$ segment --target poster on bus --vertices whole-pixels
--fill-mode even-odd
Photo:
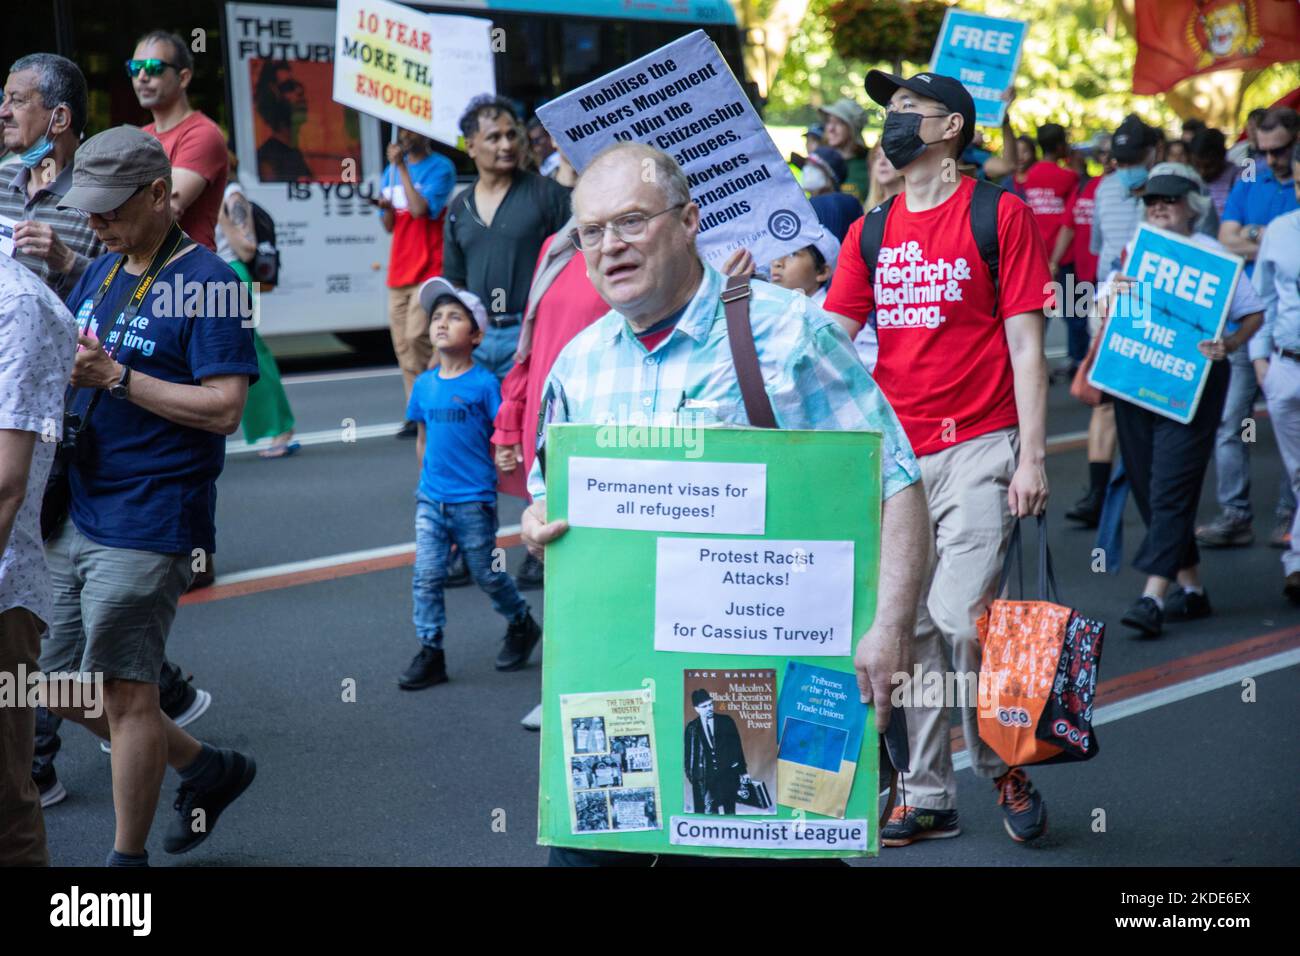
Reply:
[[[697,248],[706,262],[718,269],[735,249],[747,248],[761,266],[815,242],[822,229],[803,192],[716,45],[699,29],[651,53],[540,107],[536,112],[560,149],[580,171],[599,151],[616,142],[642,142],[663,150],[675,159],[689,180],[691,198],[701,208]]]
[[[332,97],[338,102],[404,128],[420,132],[448,145],[456,146],[459,138],[458,120],[467,103],[476,96],[496,93],[490,20],[470,17],[428,14],[388,0],[338,0]]]
[[[333,10],[263,4],[227,3],[226,19],[231,128],[238,162],[236,176],[248,198],[264,208],[274,220],[281,259],[280,283],[264,300],[260,318],[263,335],[385,327],[385,284],[389,242],[369,198],[381,167],[379,122],[332,100],[335,15]]]

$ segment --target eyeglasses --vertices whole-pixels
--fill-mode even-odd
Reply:
[[[569,237],[572,243],[579,249],[595,249],[601,245],[607,228],[613,227],[616,238],[623,242],[636,242],[645,236],[650,220],[669,212],[684,207],[687,203],[678,203],[652,215],[636,212],[627,214],[603,224],[585,224],[571,231]]]
[[[169,67],[180,71],[181,66],[156,58],[130,59],[125,62],[126,70],[129,77],[133,79],[142,71],[148,76],[155,77],[162,75],[165,69]]]
[[[1145,206],[1149,207],[1157,205],[1168,206],[1175,205],[1180,202],[1182,197],[1169,196],[1163,195],[1143,195],[1142,200]]]
[[[140,186],[125,200],[114,209],[107,212],[93,214],[106,222],[116,222],[120,217],[121,209],[141,192],[147,188],[149,184],[145,184]]]
[[[1276,157],[1281,158],[1285,157],[1295,149],[1296,142],[1294,139],[1291,143],[1271,149],[1260,149],[1260,153],[1269,157]]]

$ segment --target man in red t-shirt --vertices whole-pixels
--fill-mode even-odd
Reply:
[[[228,164],[226,140],[217,124],[188,104],[187,89],[193,74],[193,59],[188,47],[180,37],[163,31],[154,31],[141,38],[127,67],[139,104],[152,113],[153,121],[142,129],[160,140],[172,165],[172,208],[181,228],[197,242],[215,251],[215,231],[226,185]]]
[[[935,537],[930,555],[931,579],[918,608],[915,658],[928,674],[945,674],[944,641],[958,673],[977,675],[980,658],[975,623],[991,601],[1012,528],[1019,517],[1044,512],[1048,492],[1044,466],[1047,369],[1043,352],[1044,308],[1051,291],[1046,251],[1029,207],[1013,195],[1001,194],[996,210],[1001,282],[995,287],[970,227],[974,179],[950,174],[974,131],[975,113],[970,93],[955,79],[927,72],[906,79],[873,69],[866,80],[867,93],[887,110],[881,142],[887,157],[904,178],[905,190],[886,210],[867,214],[887,216],[880,250],[869,277],[859,246],[865,218],[850,226],[824,308],[843,317],[851,340],[869,319],[877,329],[880,355],[873,375],[902,423],[921,465]],[[914,679],[907,711],[912,771],[905,779],[909,805],[897,808],[880,836],[887,847],[959,834],[946,706],[920,706],[920,687]],[[1045,828],[1044,804],[1021,769],[1007,767],[979,737],[976,700],[945,701],[960,710],[966,743],[976,774],[993,778],[1007,831],[1019,842],[1039,836]]]
[[[1060,124],[1048,123],[1038,127],[1037,141],[1043,157],[1026,171],[1021,193],[1033,213],[1049,255],[1049,266],[1052,277],[1067,293],[1073,286],[1070,276],[1074,271],[1075,256],[1072,245],[1058,246],[1058,239],[1069,223],[1068,202],[1079,186],[1079,174],[1064,165],[1071,158],[1067,131]],[[1066,310],[1067,348],[1071,366],[1076,366],[1085,359],[1088,343],[1086,317],[1071,315],[1072,310]]]

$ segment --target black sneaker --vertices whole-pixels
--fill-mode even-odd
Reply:
[[[533,649],[541,638],[542,630],[529,611],[525,611],[520,617],[511,622],[503,639],[501,650],[496,660],[496,669],[500,671],[510,671],[519,669],[526,665]]]
[[[1037,838],[1046,832],[1046,814],[1044,802],[1022,769],[1014,768],[993,782],[998,794],[998,804],[1004,813],[1004,827],[1014,841],[1023,843]]]
[[[416,422],[407,419],[400,430],[394,434],[396,438],[412,440],[418,437],[418,426]]]
[[[232,750],[220,750],[219,755],[224,768],[221,778],[215,786],[201,790],[183,781],[179,789],[173,807],[176,812],[164,837],[164,850],[170,854],[185,853],[202,843],[212,831],[221,813],[246,790],[256,776],[256,763],[252,757]]]
[[[1154,599],[1144,595],[1136,601],[1124,615],[1121,620],[1122,624],[1140,632],[1146,637],[1156,637],[1160,635],[1164,619],[1164,613]]]
[[[544,583],[544,564],[530,554],[526,554],[525,558],[515,575],[517,590],[534,590],[542,587]]]
[[[1087,528],[1096,528],[1099,523],[1105,496],[1104,489],[1092,488],[1064,515],[1067,519],[1081,523]]]
[[[184,727],[196,720],[205,713],[211,703],[211,694],[192,685],[193,675],[183,676],[181,669],[169,661],[165,661],[163,667],[164,672],[160,679],[160,706],[164,713],[176,723],[178,727]]]
[[[445,655],[443,650],[423,646],[400,677],[398,683],[400,688],[407,690],[421,689],[443,683],[449,680],[445,667]]]
[[[935,810],[919,807],[899,805],[894,808],[888,821],[880,833],[880,844],[889,847],[903,847],[919,840],[941,839],[955,837],[961,833],[956,810]]]
[[[1173,621],[1188,621],[1207,617],[1212,614],[1212,608],[1208,599],[1208,594],[1203,591],[1199,593],[1189,592],[1182,588],[1170,591],[1165,600],[1164,614],[1167,619]]]
[[[43,809],[58,804],[67,798],[68,794],[62,783],[58,779],[54,767],[50,764],[42,774],[32,776],[37,786],[40,797],[40,804]]]
[[[444,582],[444,588],[453,588],[466,586],[471,583],[471,575],[462,552],[458,549],[451,554],[448,565],[446,578]]]

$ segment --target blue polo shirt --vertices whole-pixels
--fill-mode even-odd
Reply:
[[[1279,182],[1265,162],[1256,163],[1256,177],[1254,182],[1240,180],[1233,186],[1226,202],[1221,220],[1236,222],[1243,226],[1266,226],[1277,217],[1300,208],[1296,198],[1293,181]],[[1246,263],[1246,275],[1253,275],[1255,261]]]
[[[88,458],[70,468],[71,517],[79,532],[105,546],[172,554],[215,550],[215,482],[224,465],[226,436],[181,425],[146,410],[129,399],[115,399],[105,394],[99,399],[84,428],[89,431]],[[251,328],[243,328],[236,298],[242,283],[228,265],[208,249],[197,246],[162,269],[131,324],[115,333],[111,331],[140,279],[121,268],[92,316],[91,301],[118,256],[109,253],[92,261],[66,301],[81,328],[102,339],[110,352],[122,341],[116,359],[137,372],[172,383],[197,386],[205,378],[228,374],[248,375],[251,384],[259,375]],[[69,408],[83,416],[95,390],[82,387],[74,392]]]

